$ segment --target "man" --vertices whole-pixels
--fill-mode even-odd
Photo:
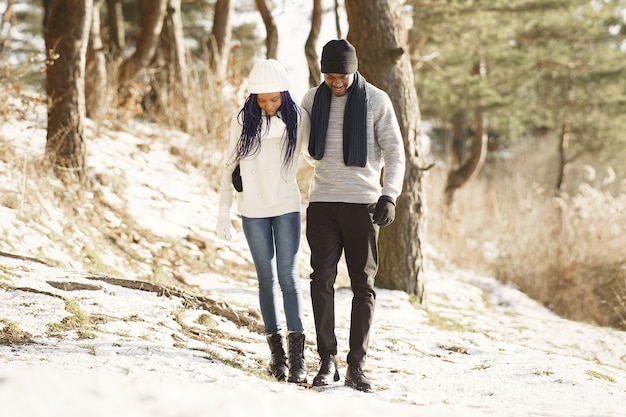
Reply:
[[[372,384],[363,373],[375,303],[374,279],[378,268],[378,239],[379,227],[388,226],[395,218],[395,200],[401,192],[405,167],[403,140],[390,98],[386,93],[370,84],[357,72],[358,64],[355,48],[346,39],[330,40],[323,48],[320,67],[325,80],[321,85],[306,92],[301,105],[312,117],[307,159],[315,168],[310,188],[306,233],[311,252],[311,294],[320,363],[319,371],[313,381],[313,386],[326,386],[340,379],[336,364],[337,342],[335,330],[334,286],[337,273],[337,266],[343,250],[353,293],[345,385],[367,393],[373,391]]]

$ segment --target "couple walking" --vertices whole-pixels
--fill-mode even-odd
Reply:
[[[320,364],[312,386],[326,386],[340,380],[336,357],[338,351],[335,324],[334,286],[340,257],[344,253],[353,293],[345,385],[367,393],[373,391],[372,383],[363,373],[375,304],[374,281],[378,266],[378,228],[389,225],[395,218],[395,200],[401,192],[405,166],[403,141],[391,101],[386,93],[370,84],[359,74],[356,50],[347,40],[339,39],[328,42],[322,49],[321,66],[324,82],[306,92],[299,107],[291,98],[286,72],[280,63],[271,59],[258,62],[249,75],[249,95],[240,111],[232,118],[230,140],[220,184],[220,197],[217,233],[222,239],[230,239],[230,211],[234,194],[233,183],[237,190],[237,207],[242,219],[242,227],[257,271],[260,307],[271,354],[270,373],[277,379],[297,383],[308,383],[304,354],[305,342],[298,260],[301,231],[300,192],[296,179],[299,154],[314,167],[307,210],[306,236],[311,252],[310,290]],[[284,349],[276,281],[281,291],[286,323],[287,353]]]

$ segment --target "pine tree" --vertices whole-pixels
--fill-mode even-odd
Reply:
[[[626,99],[623,80],[625,70],[623,45],[625,32],[623,14],[626,2],[619,0],[597,2],[586,0],[548,0],[531,2],[514,0],[484,2],[460,0],[445,3],[418,0],[410,2],[414,5],[414,25],[411,35],[417,84],[423,118],[448,126],[460,125],[465,129],[472,129],[473,116],[478,110],[488,116],[490,129],[512,139],[525,137],[527,133],[540,130],[556,137],[566,129],[571,146],[569,160],[576,155],[591,153],[598,157],[613,155],[626,140],[619,134],[626,125],[624,106]],[[471,69],[479,59],[485,63],[486,77],[478,77]]]

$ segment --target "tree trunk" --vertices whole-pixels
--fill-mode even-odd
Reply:
[[[14,15],[13,10],[13,6],[16,0],[9,0],[6,5],[6,8],[2,15],[0,22],[0,53],[1,55],[6,46],[10,42],[9,33],[9,28],[11,24],[12,16]]]
[[[48,122],[46,152],[46,161],[50,163],[58,176],[63,180],[82,179],[85,162],[84,122],[85,116],[85,71],[86,53],[93,10],[93,0],[44,0],[44,32],[46,52],[46,87],[48,106]]]
[[[343,36],[340,23],[339,12],[339,2],[340,1],[336,0],[334,2],[335,27],[338,40],[339,39],[343,38]]]
[[[567,122],[562,122],[561,127],[561,133],[559,138],[558,153],[558,166],[557,177],[555,185],[554,194],[557,197],[561,195],[564,176],[564,172],[566,164],[566,151],[569,145],[570,127]]]
[[[216,0],[212,31],[207,45],[208,49],[209,63],[210,69],[215,73],[218,78],[223,79],[227,74],[231,37],[232,39],[232,21],[231,17],[234,11],[234,1],[228,0]]]
[[[124,17],[123,15],[122,0],[106,0],[107,6],[109,41],[108,49],[111,60],[116,61],[122,54],[125,48]]]
[[[470,155],[468,159],[457,169],[449,172],[444,192],[446,205],[449,206],[452,204],[455,191],[460,188],[476,175],[477,175],[484,163],[487,151],[488,136],[484,124],[482,113],[478,112],[476,118],[476,122]]]
[[[450,148],[450,153],[449,162],[451,166],[456,167],[460,166],[465,160],[467,137],[468,139],[468,128],[466,120],[466,110],[457,110],[452,116],[451,124],[452,134]]]
[[[276,59],[278,50],[278,33],[276,24],[271,12],[271,7],[267,1],[268,0],[255,0],[258,9],[262,17],[266,30],[266,59]]]
[[[488,137],[486,125],[486,116],[484,116],[482,109],[478,108],[475,112],[475,117],[474,132],[470,157],[458,168],[449,172],[444,192],[446,206],[451,206],[455,191],[460,188],[465,184],[479,172],[483,165],[486,157],[488,141]],[[484,61],[480,57],[472,68],[472,75],[484,78],[486,73]]]
[[[107,92],[107,77],[106,64],[101,35],[101,29],[100,10],[103,0],[94,0],[91,28],[87,52],[85,75],[85,94],[86,112],[87,116],[94,121],[97,127],[101,123],[108,107]]]
[[[184,38],[181,11],[181,0],[168,0],[167,14],[164,20],[163,29],[161,35],[161,44],[164,60],[164,83],[159,86],[159,90],[166,94],[161,101],[163,105],[170,109],[177,110],[181,112],[180,120],[185,120],[188,115],[186,107],[187,103],[186,97],[187,85],[187,70],[185,56]]]
[[[142,70],[149,66],[153,58],[158,45],[159,38],[162,28],[168,0],[140,0],[140,9],[142,14],[141,25],[141,31],[139,36],[134,54],[121,64],[118,74],[118,80],[119,86],[123,86],[127,82],[131,80]]]
[[[380,266],[376,279],[376,285],[383,288],[398,289],[417,296],[422,301],[424,286],[421,274],[423,270],[423,257],[421,243],[424,230],[424,211],[422,181],[423,173],[422,167],[423,163],[420,146],[420,115],[417,95],[414,84],[414,78],[407,46],[408,26],[404,22],[398,2],[394,0],[345,0],[349,25],[348,40],[355,46],[359,60],[359,70],[368,81],[387,92],[392,100],[404,139],[406,159],[406,169],[403,190],[397,201],[396,220],[388,227],[381,229],[379,242],[380,256]]]
[[[313,8],[311,20],[311,28],[305,44],[305,53],[309,70],[309,87],[313,87],[317,86],[321,83],[320,72],[320,64],[316,49],[318,38],[320,33],[322,18],[322,7],[321,0],[313,0]]]

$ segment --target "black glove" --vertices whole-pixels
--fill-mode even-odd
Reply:
[[[395,203],[394,199],[386,195],[382,195],[376,204],[373,215],[373,222],[378,225],[382,227],[387,226],[393,222],[395,218]]]
[[[242,192],[243,190],[242,178],[240,174],[240,168],[239,163],[232,174],[232,183],[234,187],[237,192]]]

